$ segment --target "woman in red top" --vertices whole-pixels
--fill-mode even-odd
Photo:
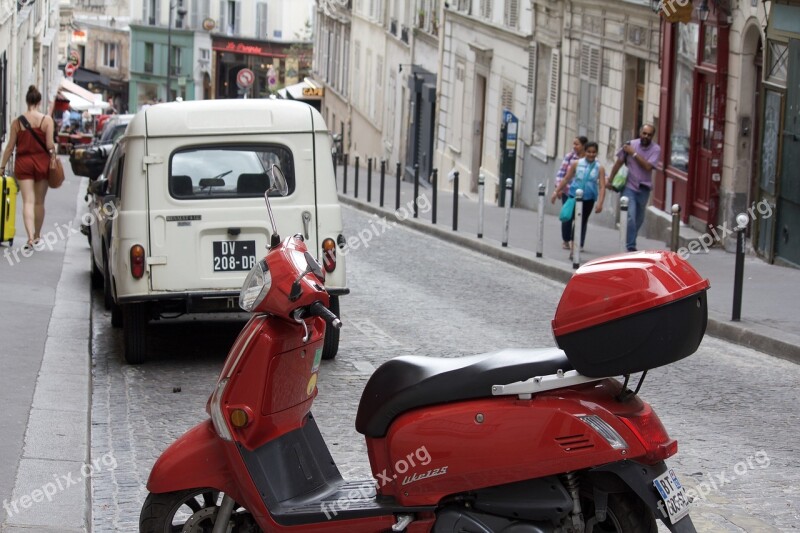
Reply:
[[[48,179],[50,159],[54,154],[55,145],[53,141],[54,123],[52,119],[37,110],[43,97],[37,88],[31,84],[26,95],[27,111],[23,114],[32,129],[24,128],[18,118],[12,121],[8,143],[3,153],[0,165],[0,173],[4,174],[6,165],[12,153],[16,149],[14,173],[22,193],[23,205],[23,219],[28,238],[27,245],[33,247],[39,240],[45,212],[45,197],[48,190]],[[46,145],[48,151],[44,150],[34,135]]]

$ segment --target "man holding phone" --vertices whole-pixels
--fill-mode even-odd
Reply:
[[[627,142],[617,153],[617,158],[610,172],[610,176],[615,176],[624,163],[628,168],[628,178],[622,195],[630,200],[627,215],[627,236],[626,247],[627,251],[636,251],[636,239],[639,230],[643,224],[651,190],[653,185],[652,172],[660,158],[661,152],[660,146],[652,140],[655,132],[653,124],[644,124],[640,130],[640,137]]]

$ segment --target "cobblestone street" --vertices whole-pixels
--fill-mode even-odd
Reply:
[[[348,282],[352,294],[341,299],[342,328],[340,351],[335,361],[323,361],[314,414],[341,472],[348,478],[370,476],[363,438],[354,431],[355,413],[362,389],[373,370],[387,359],[402,355],[431,355],[451,357],[490,351],[500,348],[553,346],[550,323],[564,285],[478,254],[392,224],[385,226],[352,208],[342,208],[347,236],[358,236],[363,244],[347,254]],[[800,465],[797,460],[800,422],[797,412],[800,366],[706,336],[697,354],[676,364],[649,372],[640,396],[651,403],[672,437],[679,441],[679,454],[668,461],[685,485],[705,494],[694,506],[692,516],[698,531],[792,531],[800,521]],[[147,494],[145,486],[151,466],[166,446],[192,426],[206,418],[205,405],[227,352],[247,316],[212,321],[185,319],[151,324],[149,360],[142,367],[124,365],[121,349],[122,330],[112,329],[99,292],[95,294],[92,309],[92,340],[93,380],[91,458],[112,454],[119,467],[97,473],[92,480],[92,522],[94,532],[137,532],[139,511]]]

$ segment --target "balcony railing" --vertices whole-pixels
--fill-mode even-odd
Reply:
[[[398,24],[396,19],[391,19],[390,24],[390,33],[395,36],[397,36],[397,28]]]
[[[409,43],[409,30],[404,24],[401,28],[401,33],[400,37],[403,42],[405,43]]]
[[[144,62],[144,72],[149,73],[153,73],[153,63],[151,62]]]

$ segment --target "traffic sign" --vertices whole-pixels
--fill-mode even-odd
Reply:
[[[65,75],[68,77],[72,77],[76,69],[76,67],[71,63],[67,63],[64,68]]]
[[[73,65],[75,69],[76,68],[79,67],[81,63],[80,56],[79,52],[76,50],[71,50],[69,53],[69,57],[67,63]]]
[[[236,78],[237,85],[243,89],[249,88],[255,80],[255,76],[252,70],[248,68],[243,68],[238,71]]]

